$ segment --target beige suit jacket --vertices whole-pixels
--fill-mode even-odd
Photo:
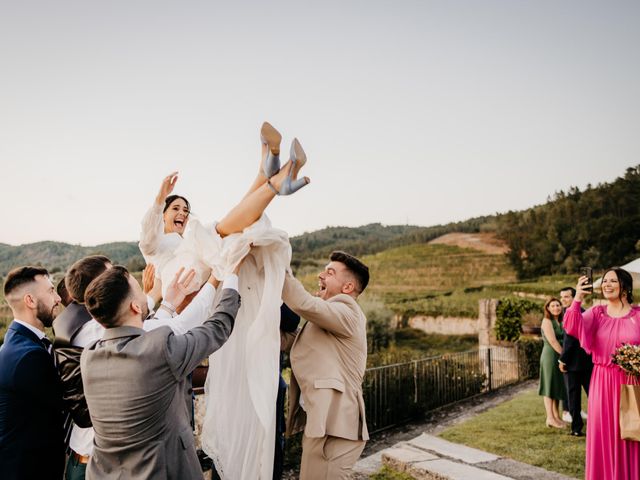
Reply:
[[[306,324],[294,334],[283,334],[283,350],[290,350],[292,373],[289,397],[289,413],[287,421],[287,436],[304,430],[306,436],[318,438],[327,435],[353,440],[368,440],[362,384],[366,366],[367,349],[366,334],[366,317],[356,301],[349,295],[341,294],[326,300],[315,297],[306,291],[299,281],[287,274],[284,282],[283,301],[295,312],[307,320]],[[301,396],[304,409],[300,405]]]

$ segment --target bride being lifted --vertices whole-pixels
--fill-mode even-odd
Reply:
[[[262,155],[259,171],[248,191],[239,203],[219,222],[204,226],[197,220],[191,220],[190,231],[186,228],[190,221],[191,209],[189,201],[183,196],[172,194],[178,179],[178,172],[173,172],[164,178],[154,203],[143,218],[141,236],[139,246],[147,264],[153,264],[158,277],[162,279],[162,284],[167,286],[179,267],[189,267],[185,264],[177,265],[176,256],[188,249],[197,257],[197,251],[202,251],[202,246],[197,243],[203,240],[210,246],[211,242],[243,231],[261,218],[266,208],[277,195],[290,195],[310,182],[309,177],[297,178],[299,171],[306,162],[306,155],[297,138],[292,141],[289,161],[280,169],[280,149],[281,135],[275,128],[265,121],[261,129]],[[196,268],[200,286],[208,279],[208,270],[202,265],[207,263],[206,259],[220,253],[207,251],[204,258],[197,258],[198,265],[190,265]],[[233,270],[234,266],[213,263],[208,268]],[[196,245],[183,246],[185,237]]]
[[[259,172],[245,196],[221,221],[205,226],[191,216],[191,206],[186,198],[172,193],[177,181],[177,171],[164,178],[154,203],[143,219],[140,248],[147,263],[155,266],[156,274],[166,286],[180,268],[196,269],[197,285],[205,284],[211,271],[219,279],[234,269],[251,248],[251,255],[241,264],[240,289],[242,304],[235,322],[234,331],[227,343],[209,359],[210,368],[206,383],[206,410],[201,437],[203,450],[213,459],[217,470],[223,479],[272,479],[275,438],[275,409],[278,385],[280,340],[279,327],[281,295],[285,271],[291,260],[291,249],[286,232],[272,228],[264,211],[276,195],[290,195],[309,183],[308,177],[298,178],[298,174],[307,157],[297,139],[292,141],[289,161],[280,169],[280,133],[265,121],[261,129],[262,154]]]

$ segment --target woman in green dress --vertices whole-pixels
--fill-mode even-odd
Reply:
[[[544,306],[544,316],[541,327],[544,344],[540,359],[540,374],[539,395],[543,396],[546,413],[546,423],[547,427],[564,428],[566,424],[562,422],[559,410],[559,403],[565,396],[565,389],[563,375],[559,369],[558,361],[562,348],[563,330],[561,325],[562,319],[562,307],[560,301],[555,298],[549,298]]]

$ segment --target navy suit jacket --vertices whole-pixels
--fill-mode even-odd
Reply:
[[[559,358],[566,366],[567,371],[571,372],[586,371],[591,371],[593,368],[592,358],[581,346],[579,340],[575,337],[568,334],[564,330],[563,343],[563,349]],[[584,312],[583,307],[580,312]]]
[[[62,394],[58,375],[52,359],[44,345],[32,331],[16,322],[12,322],[8,328],[0,352],[0,476],[3,480],[24,479],[62,479],[64,467],[64,447]]]

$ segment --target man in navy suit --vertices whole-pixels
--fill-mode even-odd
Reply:
[[[565,384],[568,397],[568,405],[571,418],[571,435],[576,436],[583,436],[582,430],[584,425],[581,408],[581,391],[583,387],[586,394],[589,394],[590,381],[593,368],[592,358],[581,346],[579,340],[565,332],[563,340],[563,349],[558,362],[560,371],[564,373]],[[571,306],[575,293],[575,289],[571,287],[565,287],[560,292],[560,300],[564,310]]]
[[[9,325],[0,354],[0,476],[3,480],[32,479],[62,479],[64,466],[64,443],[62,393],[51,350],[51,344],[45,336],[44,329],[51,326],[55,316],[54,312],[61,300],[49,278],[47,269],[27,266],[12,270],[7,276],[4,287],[4,295],[14,315],[14,321]]]

